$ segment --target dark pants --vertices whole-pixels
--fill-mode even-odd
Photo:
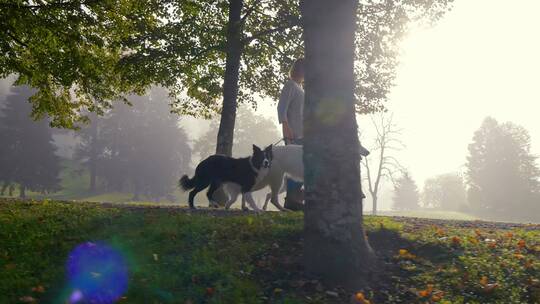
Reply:
[[[286,185],[286,196],[285,200],[284,207],[291,210],[303,210],[301,190],[303,184],[302,182],[298,182],[292,179],[287,178]],[[292,140],[285,140],[285,145],[291,144],[302,145],[303,143],[302,139],[294,139]]]

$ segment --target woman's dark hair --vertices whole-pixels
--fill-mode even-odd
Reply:
[[[301,57],[301,58],[296,59],[291,68],[289,72],[289,75],[291,79],[295,79],[299,77],[304,75],[304,58]]]

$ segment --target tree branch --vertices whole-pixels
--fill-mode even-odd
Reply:
[[[10,37],[16,42],[21,45],[25,47],[28,47],[28,44],[25,43],[12,34],[11,34],[9,30],[8,29],[7,33],[9,37]]]
[[[275,32],[282,31],[289,28],[299,25],[299,22],[290,22],[292,23],[287,23],[281,26],[276,27],[261,31],[255,33],[249,37],[247,37],[241,41],[244,43],[248,43],[259,38],[270,34]]]
[[[240,22],[242,25],[250,14],[255,10],[257,6],[263,0],[256,0],[251,7],[247,9],[245,15],[242,17],[241,18]]]

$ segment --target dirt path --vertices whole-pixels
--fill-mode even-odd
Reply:
[[[409,224],[411,229],[418,228],[425,226],[452,226],[458,228],[485,229],[491,230],[500,229],[523,229],[528,231],[533,230],[540,230],[540,224],[511,223],[507,222],[497,222],[477,220],[470,221],[464,220],[433,219],[412,217],[396,216],[386,216],[398,222]],[[195,210],[190,209],[186,206],[172,205],[152,205],[124,203],[96,202],[83,202],[86,204],[91,204],[105,208],[120,208],[134,211],[157,210],[161,210],[173,213],[186,213],[196,215],[204,215],[216,217],[244,216],[248,215],[255,216],[258,214],[253,211],[243,211],[239,209],[234,209],[226,210],[222,208],[218,209],[211,208],[199,207]],[[0,203],[7,203],[20,202],[20,199],[6,198],[1,198]],[[77,201],[58,201],[66,204],[81,203]],[[36,203],[36,201],[30,199],[25,201],[31,203]],[[267,211],[270,212],[278,212],[276,211]]]

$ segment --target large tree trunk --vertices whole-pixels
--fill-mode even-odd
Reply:
[[[221,119],[217,137],[216,153],[231,156],[232,153],[234,130],[236,115],[238,90],[239,88],[239,72],[241,55],[243,47],[241,40],[241,13],[243,4],[243,0],[229,0],[229,16],[227,28],[227,51],[223,90],[223,105],[221,115]]]
[[[89,163],[90,179],[89,192],[93,193],[96,189],[97,168],[98,148],[98,119],[97,115],[93,115],[91,119],[91,131],[90,150]]]
[[[354,80],[353,70],[354,56],[354,36],[356,24],[357,1],[351,0],[330,1],[326,0],[304,0],[301,5],[304,27],[305,53],[306,64],[304,124],[305,136],[304,152],[306,201],[304,222],[305,242],[305,263],[307,271],[322,276],[327,283],[357,288],[363,284],[366,273],[373,264],[374,255],[367,241],[362,224],[362,199],[361,195],[359,143],[355,113]]]

